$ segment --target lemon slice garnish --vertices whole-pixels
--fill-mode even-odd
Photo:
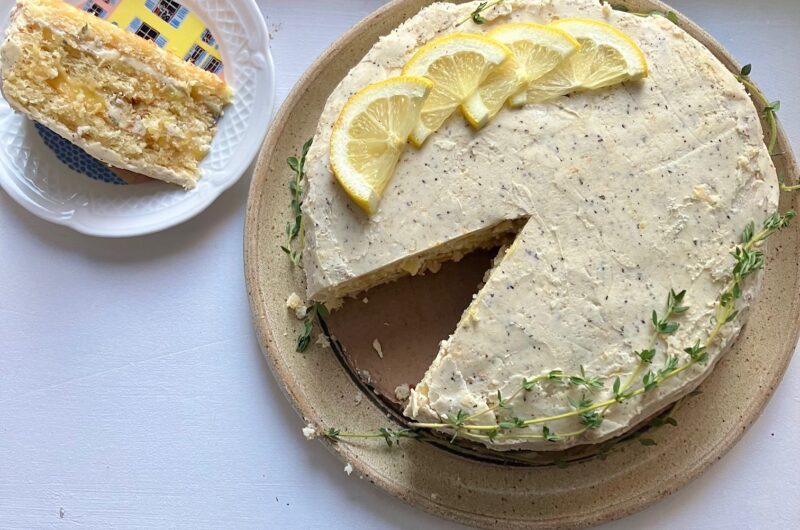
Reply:
[[[423,76],[431,80],[434,84],[431,94],[423,107],[419,122],[410,135],[410,141],[418,147],[450,117],[454,111],[475,92],[488,75],[511,56],[511,52],[503,45],[487,37],[475,34],[455,33],[432,40],[415,53],[403,69],[403,75]]]
[[[520,105],[545,101],[574,91],[598,89],[632,79],[639,79],[647,76],[647,63],[644,55],[636,43],[625,34],[611,25],[591,19],[568,18],[553,22],[550,26],[568,33],[580,43],[580,49],[554,69],[529,85],[524,94],[520,93],[510,99],[511,105]]]
[[[555,28],[532,23],[511,23],[500,26],[488,33],[489,37],[507,46],[513,54],[512,58],[491,73],[478,89],[461,108],[469,123],[477,128],[482,127],[498,112],[509,97],[526,90],[529,84],[552,70],[579,49],[579,43],[567,33]]]
[[[406,145],[410,133],[419,120],[420,113],[434,83],[422,77],[402,76],[367,86],[351,97],[345,105],[333,127],[330,144],[330,158],[332,169],[339,183],[354,202],[370,215],[375,214],[382,195],[393,173],[398,160]]]

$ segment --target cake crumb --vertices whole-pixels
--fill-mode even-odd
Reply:
[[[370,372],[367,370],[358,370],[358,374],[362,381],[366,384],[370,384],[372,381]]]
[[[714,206],[719,202],[719,197],[710,193],[708,188],[705,184],[693,186],[693,195],[696,200],[708,203],[709,205]]]
[[[326,335],[322,332],[320,332],[317,337],[315,343],[320,346],[324,349],[330,348],[330,342]]]
[[[292,292],[287,299],[286,304],[287,308],[295,312],[295,314],[298,319],[302,319],[306,317],[307,313],[307,308],[300,297],[294,292]]]
[[[354,397],[354,401],[356,406],[360,405],[364,396],[363,392],[358,391]]]
[[[334,300],[330,300],[325,303],[325,307],[331,312],[336,310],[342,307],[344,302],[343,299],[336,299]]]
[[[307,426],[302,429],[302,433],[307,440],[312,440],[320,436],[316,429],[310,422]]]
[[[381,344],[377,338],[373,340],[372,346],[373,348],[381,359],[385,358],[384,357]]]
[[[348,462],[344,468],[344,470],[347,474],[349,476],[351,475],[354,469],[351,463]]]
[[[404,401],[408,399],[410,395],[410,386],[407,384],[401,384],[395,388],[394,392],[397,399],[401,401]]]
[[[369,301],[367,297],[364,297],[362,300],[362,301],[364,304],[368,304]]]

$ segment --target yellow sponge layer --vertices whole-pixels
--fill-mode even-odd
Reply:
[[[190,188],[195,186],[200,176],[199,163],[207,154],[223,109],[233,98],[232,90],[218,76],[202,70],[161,49],[154,44],[58,0],[18,0],[0,52],[2,59],[2,93],[11,105],[110,165]]]

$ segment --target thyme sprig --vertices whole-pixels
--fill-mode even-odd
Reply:
[[[754,97],[763,108],[762,115],[768,131],[767,141],[767,146],[770,156],[774,157],[780,155],[776,152],[778,137],[778,125],[777,114],[780,109],[780,101],[770,101],[758,87],[754,84],[750,78],[752,68],[752,64],[745,64],[737,76],[737,80],[743,84],[748,92]],[[785,192],[791,192],[800,190],[800,184],[791,185],[787,184],[783,175],[779,175],[779,179],[780,189]]]
[[[668,11],[666,12],[655,10],[644,12],[635,12],[630,10],[627,6],[621,5],[612,5],[612,9],[617,11],[624,12],[640,17],[659,16],[665,18],[674,24],[679,25],[679,16],[673,11]]]
[[[306,351],[310,344],[313,331],[317,323],[327,328],[325,321],[329,313],[326,307],[322,303],[314,302],[308,309],[304,321],[303,331],[297,340],[297,346],[296,351],[302,353]]]
[[[325,305],[315,301],[307,310],[303,325],[303,330],[297,339],[297,344],[296,351],[300,353],[304,353],[310,345],[313,332],[317,324],[321,330],[322,334],[327,341],[331,348],[337,355],[342,356],[344,352],[342,345],[338,340],[331,332],[327,322],[329,311]]]
[[[666,308],[663,316],[659,317],[657,311],[653,311],[651,318],[653,330],[649,344],[644,350],[633,352],[639,361],[635,369],[621,385],[619,377],[615,379],[613,390],[617,402],[623,401],[629,397],[626,393],[643,369],[651,364],[655,358],[658,339],[665,335],[673,335],[679,328],[679,323],[669,319],[683,314],[690,308],[682,304],[686,294],[686,290],[677,292],[672,288],[668,294]]]
[[[417,438],[426,430],[450,431],[452,444],[461,435],[491,443],[504,439],[556,441],[576,437],[601,425],[606,411],[622,401],[632,399],[651,391],[695,365],[708,363],[708,349],[715,343],[724,327],[734,321],[738,315],[737,302],[741,297],[746,279],[765,266],[765,258],[759,247],[771,236],[789,225],[796,214],[793,210],[782,214],[777,212],[769,216],[757,230],[754,223],[749,223],[743,231],[740,241],[731,252],[734,262],[730,279],[717,298],[713,327],[704,340],[699,339],[691,346],[683,349],[684,357],[673,354],[667,356],[662,366],[656,370],[649,368],[637,386],[633,384],[644,367],[651,366],[656,354],[655,349],[660,336],[675,334],[680,325],[672,319],[687,312],[689,307],[683,304],[687,292],[671,290],[668,295],[666,309],[662,316],[655,311],[651,319],[653,330],[649,347],[634,353],[641,361],[624,385],[618,376],[612,386],[612,398],[596,403],[584,393],[605,387],[600,377],[588,377],[582,367],[579,375],[567,375],[557,370],[524,379],[518,389],[506,398],[498,391],[495,404],[471,415],[461,410],[449,414],[440,422],[415,422],[399,432],[384,428],[368,433],[344,433],[337,429],[329,429],[326,435],[330,440],[339,441],[345,438],[382,438],[391,446],[403,438]],[[569,410],[560,414],[544,417],[521,418],[516,416],[506,417],[495,416],[495,422],[484,424],[472,423],[487,414],[509,409],[513,400],[524,393],[529,393],[549,381],[584,389],[580,400],[569,398]],[[559,433],[550,427],[553,423],[575,417],[582,427],[576,431]],[[529,427],[541,424],[541,433],[529,433]],[[675,420],[668,415],[659,420],[674,425]],[[655,444],[652,440],[645,438],[639,441],[644,445]]]
[[[455,26],[460,26],[471,20],[476,24],[479,25],[486,23],[486,19],[483,17],[482,13],[503,2],[505,0],[492,0],[490,1],[482,1],[477,6],[470,14],[470,15],[459,21]]]
[[[766,122],[769,130],[767,143],[768,151],[771,156],[775,155],[775,150],[777,145],[778,135],[777,113],[780,109],[780,101],[769,101],[766,97],[750,79],[750,75],[752,71],[752,64],[744,65],[737,76],[737,80],[742,83],[747,90],[763,107],[762,116]]]
[[[395,430],[387,428],[380,428],[377,432],[371,433],[343,433],[333,427],[322,432],[322,436],[332,441],[339,441],[345,438],[358,438],[362,439],[377,438],[383,438],[387,444],[389,448],[395,446],[399,446],[402,439],[416,439],[421,437],[421,433],[408,429],[399,429]]]
[[[780,153],[774,152],[778,145],[778,112],[781,108],[781,101],[770,101],[750,78],[750,74],[753,70],[753,66],[749,64],[745,64],[739,73],[736,78],[758,102],[764,109],[761,113],[768,131],[767,136],[767,149],[772,157],[778,156]],[[795,191],[800,190],[800,184],[786,184],[786,180],[783,175],[778,175],[778,181],[782,191]]]
[[[302,212],[303,190],[303,182],[305,175],[305,164],[307,155],[314,139],[309,139],[303,146],[299,157],[294,156],[287,158],[287,163],[294,173],[294,177],[289,182],[289,186],[291,197],[291,207],[293,219],[287,223],[285,231],[287,240],[285,245],[280,247],[288,256],[292,264],[298,267],[302,267],[302,255],[304,243],[304,233]],[[294,244],[299,238],[298,245]]]

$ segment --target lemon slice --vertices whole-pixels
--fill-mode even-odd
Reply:
[[[423,107],[419,122],[410,135],[411,142],[418,147],[450,117],[454,111],[474,93],[489,74],[511,56],[511,52],[503,45],[487,37],[475,34],[455,33],[432,40],[415,53],[404,68],[403,75],[422,76],[432,80],[434,85],[430,96]]]
[[[524,92],[529,84],[552,70],[579,49],[579,43],[566,32],[552,27],[531,23],[511,23],[500,26],[488,33],[489,37],[507,46],[513,54],[512,58],[491,73],[479,88],[462,107],[463,114],[474,127],[479,128],[486,124],[502,107],[508,98],[517,93]]]
[[[406,144],[410,133],[419,120],[420,111],[433,86],[432,81],[419,77],[404,76],[393,78],[365,87],[350,98],[343,108],[333,127],[330,144],[330,158],[332,169],[339,183],[354,202],[370,215],[376,211],[382,195],[393,173],[398,160]]]
[[[580,49],[553,70],[530,84],[524,94],[519,94],[512,97],[510,103],[515,106],[544,101],[578,90],[590,90],[602,88],[628,80],[647,77],[647,62],[637,44],[621,31],[605,23],[590,19],[568,18],[553,22],[550,26],[568,33],[580,43]]]

